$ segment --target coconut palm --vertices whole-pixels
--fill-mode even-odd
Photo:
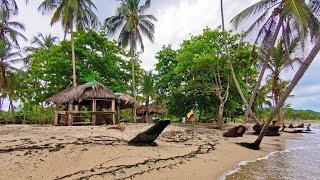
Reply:
[[[10,85],[11,84],[7,82],[7,74],[9,71],[14,72],[20,71],[19,69],[13,66],[14,64],[15,63],[20,62],[24,59],[21,58],[22,56],[19,50],[14,50],[8,43],[4,41],[0,41],[0,84],[0,89],[5,90],[7,89],[8,85]]]
[[[265,58],[261,62],[261,71],[249,102],[246,109],[245,115],[245,119],[247,119],[252,107],[253,103],[258,92],[267,67],[268,62],[273,52],[276,41],[279,36],[283,37],[286,49],[286,54],[292,40],[298,38],[302,45],[309,32],[312,37],[318,33],[319,24],[311,9],[305,1],[297,0],[292,0],[288,1],[284,0],[262,0],[247,8],[240,13],[231,21],[236,29],[242,22],[252,21],[252,18],[258,17],[245,32],[245,36],[253,35],[254,32],[256,37],[254,45],[259,44],[267,52]]]
[[[44,0],[40,5],[38,9],[40,11],[44,14],[53,12],[50,24],[52,25],[60,21],[63,28],[65,34],[70,33],[71,39],[72,54],[73,80],[73,84],[74,88],[77,84],[76,77],[76,67],[74,37],[74,30],[83,30],[96,27],[98,24],[98,19],[95,13],[96,7],[91,0]]]
[[[142,37],[145,36],[152,42],[154,41],[154,30],[155,26],[153,22],[158,20],[154,16],[149,14],[145,14],[145,12],[150,6],[150,0],[146,0],[144,4],[141,4],[140,0],[122,0],[120,7],[117,10],[116,15],[110,17],[105,20],[105,27],[107,27],[107,33],[111,35],[115,34],[120,28],[120,34],[118,40],[119,46],[125,49],[129,47],[129,53],[131,57],[132,69],[132,89],[134,98],[136,99],[135,70],[135,61],[134,57],[135,57],[137,50],[139,44],[143,53],[144,50],[144,46]],[[136,110],[134,107],[133,117],[134,115],[134,121],[136,121]]]
[[[294,64],[302,61],[302,58],[292,58],[292,54],[297,46],[298,46],[298,39],[294,40],[288,48],[288,53],[285,52],[286,50],[284,46],[284,42],[281,38],[281,40],[279,40],[278,44],[275,48],[274,52],[271,57],[267,67],[271,72],[270,79],[272,96],[275,104],[278,104],[280,98],[283,91],[288,83],[286,81],[282,81],[280,75],[281,72],[286,69],[290,67],[293,68]],[[281,107],[280,113],[278,117],[278,121],[284,123],[282,117],[282,109]]]
[[[15,0],[0,0],[0,10],[2,10],[6,12],[10,15],[12,14],[15,15],[18,13],[18,6]],[[25,0],[26,3],[28,3],[28,0]]]
[[[227,61],[231,71],[231,76],[233,80],[239,94],[242,100],[246,107],[248,104],[248,103],[247,99],[244,94],[239,83],[234,70],[230,54],[227,44],[226,36],[225,31],[225,22],[224,15],[223,0],[220,0],[220,4],[221,18],[221,23],[222,31],[224,35],[224,49],[227,54],[228,58],[228,61]],[[254,112],[251,111],[251,108],[249,112],[250,113],[256,122],[256,123],[260,124],[260,123],[257,117]]]
[[[32,45],[36,45],[36,47],[30,46],[25,48],[26,51],[33,51],[39,49],[45,49],[47,50],[51,48],[59,40],[57,36],[52,36],[51,34],[45,35],[41,34],[43,33],[38,33],[38,35],[33,37],[31,43]]]
[[[143,76],[142,87],[142,93],[144,97],[145,101],[146,109],[146,120],[150,119],[149,118],[149,108],[150,98],[152,98],[155,92],[154,85],[154,77],[152,73],[152,71],[148,71],[150,72],[145,72]]]
[[[1,0],[0,3],[0,8],[1,6],[0,10],[2,10],[8,13],[9,14],[14,13],[12,14],[17,14],[18,12],[18,6],[15,0]]]
[[[21,47],[19,45],[18,39],[20,38],[24,40],[27,40],[27,38],[20,32],[25,30],[24,25],[18,22],[14,21],[10,21],[8,14],[6,11],[0,10],[0,39],[3,40],[4,40],[10,43],[10,47],[11,46]]]
[[[264,34],[262,42],[262,47],[268,47],[268,52],[266,57],[262,63],[262,71],[267,68],[267,64],[273,52],[275,42],[282,28],[281,37],[284,41],[285,52],[288,53],[292,40],[298,38],[303,44],[308,34],[311,40],[315,40],[315,44],[303,62],[290,83],[281,96],[278,103],[272,111],[258,137],[254,143],[246,144],[249,148],[256,149],[260,149],[260,144],[270,123],[279,113],[289,95],[302,77],[316,56],[320,49],[319,28],[319,23],[316,16],[320,10],[319,6],[314,6],[320,4],[320,1],[314,1],[310,4],[300,0],[294,0],[288,1],[282,0],[284,1],[260,1],[241,13],[242,18],[236,18],[235,22],[239,22],[249,16],[256,13],[260,10],[273,10],[271,15],[268,19],[269,23],[264,23],[263,28],[259,30],[258,36]],[[258,18],[260,22],[267,15],[263,15]],[[252,26],[253,28],[260,23],[256,21]],[[276,14],[278,16],[277,21],[272,20]],[[269,25],[267,27],[272,27],[271,30],[266,29],[265,24]]]

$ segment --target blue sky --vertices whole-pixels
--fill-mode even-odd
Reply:
[[[155,43],[153,44],[145,40],[145,52],[141,55],[142,67],[146,69],[153,69],[154,65],[156,62],[155,55],[161,48],[164,44],[172,44],[174,48],[178,48],[180,43],[185,39],[189,38],[191,34],[200,34],[205,27],[217,27],[220,23],[220,5],[218,0],[151,0],[152,5],[149,12],[158,18],[158,22],[156,22]],[[308,109],[320,111],[320,82],[320,73],[318,72],[320,68],[319,55],[294,91],[294,97],[289,99],[288,101],[294,108],[301,109]],[[50,19],[49,15],[44,16],[37,12],[37,8],[41,2],[41,0],[36,0],[30,1],[28,6],[24,5],[21,0],[17,0],[20,5],[20,14],[14,19],[21,22],[26,26],[26,36],[30,38],[40,32],[46,34],[50,33],[62,37],[63,33],[59,24],[55,25],[52,27],[49,25]],[[225,12],[227,28],[231,29],[232,28],[228,22],[240,11],[246,7],[257,1],[258,0],[243,0],[239,1],[229,0],[225,0]],[[114,14],[115,10],[119,3],[117,0],[93,0],[98,8],[98,16],[101,21]],[[294,72],[291,70],[282,74],[283,78],[288,79],[292,78]],[[22,45],[26,45],[29,43],[22,43]]]

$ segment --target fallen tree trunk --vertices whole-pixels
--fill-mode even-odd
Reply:
[[[232,128],[227,132],[222,135],[225,137],[242,137],[245,132],[246,132],[247,128],[245,126],[239,125],[241,126],[237,126],[233,128]]]
[[[155,144],[154,142],[157,138],[168,125],[170,124],[170,120],[166,120],[164,121],[160,121],[158,122],[150,128],[139,134],[134,138],[129,141],[128,143],[129,145],[140,146],[149,146]]]
[[[281,126],[269,126],[266,131],[265,137],[266,136],[278,136],[280,135],[278,131],[279,131],[280,127]],[[254,132],[255,130],[254,134],[256,135],[259,135],[262,129],[263,125],[262,123],[262,125],[256,124],[253,128]]]
[[[304,123],[301,124],[296,126],[294,126],[291,124],[287,127],[290,128],[304,128]]]

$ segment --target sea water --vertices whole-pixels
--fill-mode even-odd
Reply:
[[[244,161],[239,164],[238,167],[226,173],[222,178],[228,180],[241,179],[255,180],[253,179],[261,180],[259,179],[276,180],[301,180],[315,180],[320,179],[320,124],[314,124],[311,126],[312,134],[303,134],[304,137],[303,140],[288,140],[284,142],[285,151],[272,152],[265,157],[255,161],[247,162],[249,161]]]

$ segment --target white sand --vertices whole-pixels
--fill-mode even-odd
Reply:
[[[288,138],[296,138],[298,135],[286,135],[279,137],[265,138],[260,151],[249,150],[240,146],[235,144],[235,142],[246,141],[253,141],[257,136],[247,135],[241,138],[223,138],[221,132],[217,130],[211,129],[204,125],[169,125],[156,141],[159,146],[153,147],[136,147],[128,146],[126,142],[142,131],[150,127],[150,124],[126,124],[126,129],[122,132],[116,129],[111,129],[107,126],[85,127],[66,127],[44,126],[14,125],[0,126],[0,179],[77,179],[81,178],[88,179],[125,179],[129,178],[142,179],[215,179],[241,161],[246,160],[253,160],[266,155],[269,152],[281,149],[281,140]]]

